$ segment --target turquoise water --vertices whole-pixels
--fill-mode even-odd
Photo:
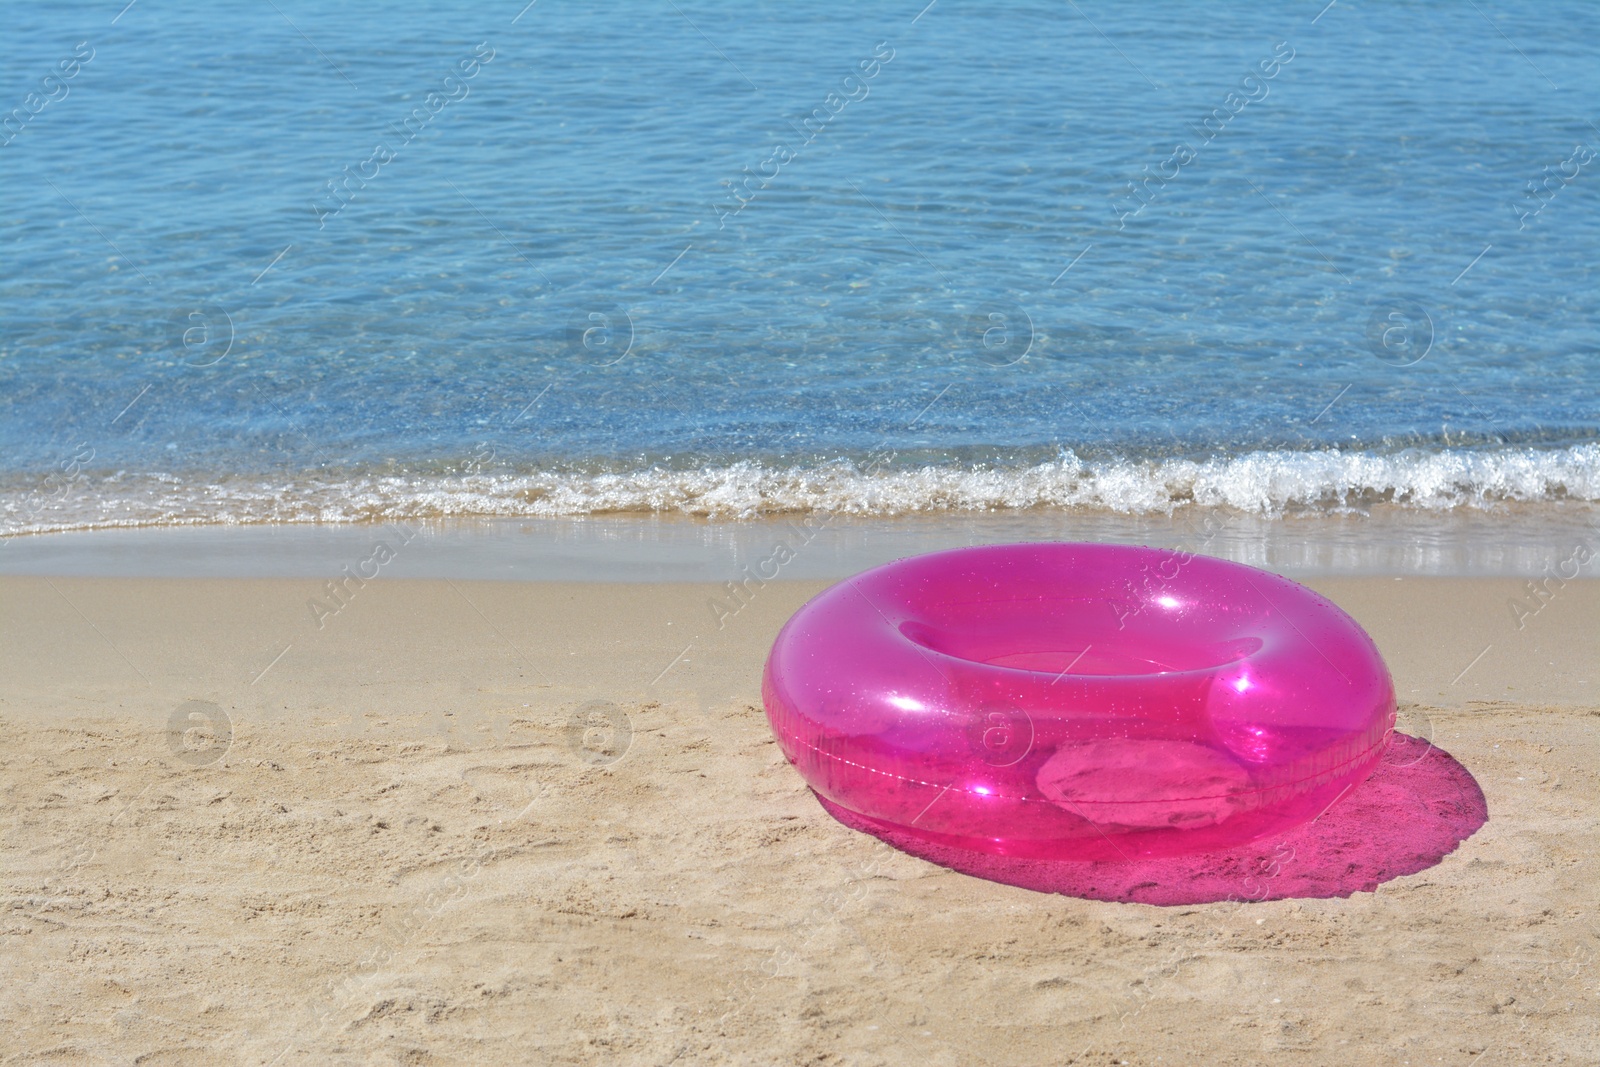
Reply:
[[[1592,61],[1600,8],[1582,4],[1208,5],[869,3],[840,8],[702,3],[317,6],[286,1],[239,9],[144,3],[10,5],[0,54],[0,359],[0,530],[40,530],[112,524],[660,511],[741,515],[787,510],[910,512],[1032,507],[1157,512],[1201,502],[1258,512],[1600,499],[1600,417],[1596,403],[1600,66]]]

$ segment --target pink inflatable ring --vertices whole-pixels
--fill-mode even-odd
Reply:
[[[869,820],[932,841],[991,853],[1042,858],[1116,860],[1227,848],[1311,820],[1374,770],[1393,728],[1396,704],[1391,676],[1368,635],[1341,609],[1298,583],[1246,566],[1181,552],[1118,545],[1049,543],[974,547],[899,560],[833,586],[802,607],[778,634],[762,679],[765,708],[784,753],[820,796]]]

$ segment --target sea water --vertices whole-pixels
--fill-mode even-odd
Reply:
[[[1049,508],[1152,514],[1208,504],[1262,516],[1401,508],[1475,510],[1600,500],[1598,129],[1600,8],[1576,3],[1186,4],[891,2],[840,6],[691,2],[318,5],[287,0],[244,6],[115,2],[10,4],[0,45],[0,533],[118,525],[650,512],[735,517],[808,510],[881,516]]]

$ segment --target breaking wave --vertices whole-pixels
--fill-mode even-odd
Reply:
[[[453,517],[547,517],[631,513],[668,513],[724,519],[811,512],[877,516],[1054,508],[1140,514],[1201,505],[1270,516],[1307,512],[1345,513],[1383,504],[1420,509],[1491,508],[1504,502],[1600,501],[1600,443],[1550,450],[1523,448],[1412,450],[1388,454],[1354,451],[1255,451],[1229,457],[1082,459],[1071,451],[1034,464],[975,463],[910,465],[862,458],[809,464],[737,461],[685,469],[656,465],[606,472],[550,469],[414,474],[321,471],[285,478],[84,472],[68,482],[39,479],[0,487],[0,534],[119,526],[321,522],[336,523]]]

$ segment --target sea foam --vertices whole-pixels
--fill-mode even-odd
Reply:
[[[1084,459],[1069,450],[1049,461],[1023,465],[991,463],[900,465],[887,456],[801,465],[741,460],[680,470],[664,464],[601,472],[557,469],[506,469],[466,474],[435,473],[313,472],[283,478],[83,472],[80,483],[44,498],[24,483],[0,489],[0,533],[140,525],[285,522],[352,522],[444,517],[547,517],[629,513],[663,513],[726,519],[809,512],[878,516],[1035,509],[1096,510],[1127,514],[1167,513],[1196,506],[1269,516],[1306,512],[1344,513],[1384,504],[1417,509],[1491,508],[1499,504],[1600,500],[1600,443],[1550,450],[1520,448],[1412,450],[1387,454],[1353,451],[1258,451],[1217,458]]]

